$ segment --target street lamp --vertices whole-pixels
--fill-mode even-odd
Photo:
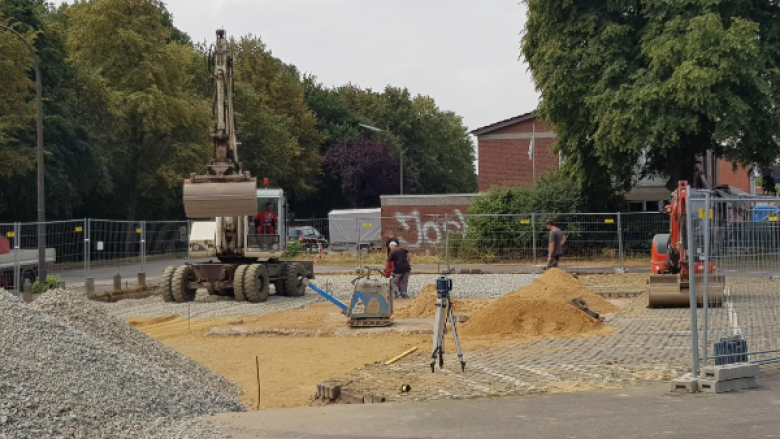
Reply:
[[[10,32],[19,38],[29,49],[34,61],[36,80],[37,131],[37,180],[38,202],[37,206],[38,228],[38,239],[39,261],[38,266],[39,280],[41,283],[45,282],[46,274],[45,241],[45,209],[44,186],[44,179],[43,128],[42,93],[41,76],[39,66],[39,59],[34,49],[21,34],[6,25],[0,24],[0,27]],[[19,237],[16,237],[18,243]]]
[[[403,146],[400,149],[400,195],[403,195]],[[365,124],[359,123],[358,125],[363,128],[369,130],[377,132],[383,132],[387,130],[385,130]]]

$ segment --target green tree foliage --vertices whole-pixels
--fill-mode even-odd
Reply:
[[[209,135],[213,94],[205,44],[193,45],[189,36],[175,28],[173,18],[160,0],[104,0],[78,1],[56,7],[42,0],[1,0],[0,21],[18,31],[33,46],[40,59],[42,76],[47,217],[51,219],[83,218],[182,219],[181,181],[191,173],[203,171],[213,151]],[[378,193],[394,192],[398,186],[396,163],[404,150],[405,193],[471,192],[476,189],[473,145],[458,115],[439,109],[430,97],[412,95],[405,89],[389,87],[379,93],[350,85],[328,89],[275,57],[260,39],[251,35],[230,41],[235,59],[234,99],[242,165],[258,178],[269,177],[273,186],[283,187],[297,216],[326,214],[330,209],[379,204]],[[36,208],[36,134],[33,59],[23,42],[8,32],[0,31],[0,188],[0,220],[34,220]],[[342,176],[377,165],[390,170],[388,180],[366,191]],[[381,159],[371,163],[356,162],[350,148],[362,145],[380,145]],[[332,156],[347,159],[347,174],[323,165],[323,159],[337,144],[342,146]],[[387,129],[382,133],[369,132],[357,126],[360,122]]]
[[[103,135],[105,152],[116,190],[103,205],[114,212],[123,211],[127,218],[152,217],[171,212],[175,205],[180,206],[180,189],[183,175],[192,170],[192,163],[207,164],[209,151],[206,127],[210,118],[209,101],[193,92],[191,69],[197,58],[191,46],[175,41],[175,33],[162,3],[155,0],[103,0],[78,4],[69,9],[70,27],[68,38],[71,61],[94,78],[92,85],[103,88],[110,102],[108,120]],[[139,205],[146,208],[138,213]],[[115,197],[120,190],[123,196]]]
[[[249,36],[240,39],[233,44],[235,52],[235,106],[238,137],[241,143],[239,155],[243,167],[259,178],[268,177],[273,186],[283,188],[291,199],[303,199],[316,191],[316,180],[320,171],[321,156],[319,151],[320,135],[316,128],[318,121],[304,101],[304,85],[297,70],[274,57],[260,39]]]
[[[557,146],[566,158],[566,169],[583,179],[596,175],[612,175],[625,188],[632,186],[639,157],[646,152],[643,173],[661,173],[670,177],[668,187],[675,186],[678,179],[693,179],[696,156],[709,150],[743,164],[770,165],[780,154],[780,113],[778,109],[780,74],[780,10],[774,1],[755,1],[689,0],[678,2],[656,0],[608,1],[526,0],[529,10],[522,49],[542,97],[540,116],[556,125]]]
[[[393,147],[390,155],[400,168],[401,151],[404,159],[404,194],[475,192],[476,188],[476,174],[474,168],[474,148],[466,128],[463,124],[461,118],[452,112],[441,110],[429,96],[412,96],[407,89],[388,86],[381,93],[361,88],[351,84],[331,89],[324,87],[313,78],[307,78],[307,101],[320,121],[320,129],[325,135],[322,150],[323,155],[336,145],[361,144],[360,138],[371,138],[390,143]],[[344,198],[335,200],[335,204],[327,207],[354,207],[356,199],[362,199],[361,194],[345,193]],[[342,185],[339,177],[326,171],[322,181],[325,188],[351,187]],[[379,133],[359,128],[359,122],[385,130]],[[380,199],[376,199],[374,205],[378,205]]]

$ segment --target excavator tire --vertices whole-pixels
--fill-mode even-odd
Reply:
[[[306,270],[301,264],[293,263],[283,265],[282,274],[284,285],[284,294],[293,297],[300,297],[305,295],[307,284],[305,280],[306,278]]]
[[[197,289],[192,288],[188,288],[188,282],[196,280],[194,269],[190,266],[184,265],[176,268],[171,279],[171,290],[175,302],[190,302],[194,300],[196,295]]]
[[[248,301],[254,303],[264,302],[268,299],[270,292],[270,287],[268,270],[264,265],[258,264],[254,264],[247,267],[244,277],[244,293]]]
[[[171,287],[171,282],[176,266],[169,266],[163,271],[159,285],[161,289],[161,293],[164,301],[167,302],[174,302],[174,299]]]
[[[234,275],[234,296],[237,301],[243,301],[247,300],[245,293],[245,275],[246,271],[249,266],[245,265],[239,265],[236,269]]]

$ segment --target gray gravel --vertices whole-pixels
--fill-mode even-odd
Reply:
[[[183,318],[212,318],[256,315],[285,310],[302,308],[312,303],[324,301],[319,295],[308,289],[305,297],[282,297],[272,296],[264,303],[237,302],[230,298],[208,295],[204,289],[198,292],[194,302],[180,304],[164,302],[161,297],[151,297],[143,299],[125,300],[114,303],[101,304],[111,315],[122,318],[133,317],[150,318],[177,315]],[[525,286],[538,276],[530,274],[488,274],[476,275],[454,274],[449,276],[453,281],[453,296],[460,298],[498,298],[507,293]],[[344,300],[350,297],[353,287],[351,281],[356,277],[352,275],[318,275],[313,284],[327,290],[340,299]],[[434,283],[439,275],[421,274],[413,274],[410,278],[409,292],[413,297],[427,284]]]
[[[83,294],[58,289],[48,292],[32,302],[31,306],[44,312],[60,321],[84,332],[91,336],[117,348],[136,355],[150,362],[179,373],[199,384],[221,393],[230,398],[237,398],[240,393],[239,386],[177,351],[168,347],[139,331],[124,321],[109,315],[103,306],[86,298]]]
[[[0,438],[48,438],[52,437],[105,438],[216,438],[216,433],[197,423],[190,417],[225,411],[240,411],[244,409],[237,400],[194,381],[175,370],[163,367],[144,356],[132,353],[59,320],[31,305],[26,305],[7,292],[0,290],[0,382]],[[117,321],[108,317],[104,323],[107,332],[116,331],[110,328]]]

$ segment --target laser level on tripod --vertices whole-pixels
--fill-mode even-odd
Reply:
[[[437,295],[437,299],[433,340],[431,369],[432,373],[435,371],[435,364],[438,355],[439,365],[440,369],[443,369],[445,346],[445,335],[447,323],[449,321],[453,334],[459,360],[461,365],[462,371],[465,371],[465,363],[461,349],[457,329],[452,307],[450,293],[452,290],[452,280],[445,276],[441,276],[436,280]]]

